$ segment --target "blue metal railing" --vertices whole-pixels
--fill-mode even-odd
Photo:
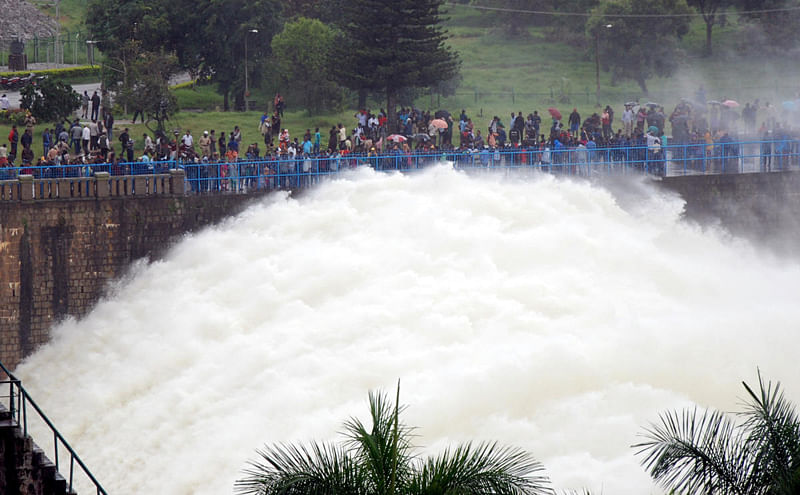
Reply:
[[[181,162],[172,161],[85,165],[14,167],[0,168],[0,179],[13,179],[23,173],[39,178],[69,178],[90,177],[96,172],[109,172],[112,176],[162,174],[173,168],[184,169],[188,190],[195,193],[238,192],[265,189],[303,188],[317,183],[326,177],[362,166],[367,166],[379,171],[414,171],[444,160],[452,162],[455,169],[529,169],[555,174],[586,176],[621,174],[650,174],[660,176],[700,174],[726,174],[781,171],[800,169],[800,140],[777,139],[768,141],[706,142],[663,146],[630,145],[599,148],[580,147],[551,149],[547,147],[441,151],[435,152],[409,152],[392,151],[380,154],[351,154],[315,157],[299,156],[291,159],[288,155],[231,162]]]
[[[9,396],[0,395],[0,401],[7,401],[8,407],[12,421],[22,428],[24,435],[27,436],[29,419],[28,406],[30,405],[36,413],[39,419],[44,422],[53,434],[53,448],[52,457],[57,472],[61,473],[60,469],[59,446],[66,450],[69,456],[69,472],[67,480],[68,493],[73,493],[74,472],[76,463],[90,481],[95,486],[97,495],[107,495],[107,493],[68,443],[41,409],[33,400],[17,378],[0,362],[0,377],[5,373],[6,379],[0,380],[0,390],[7,384],[9,388]]]

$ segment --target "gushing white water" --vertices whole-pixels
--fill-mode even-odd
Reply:
[[[680,200],[652,191],[624,211],[603,188],[545,177],[526,179],[472,178],[442,166],[411,176],[375,174],[367,171],[319,187],[297,200],[275,195],[223,224],[186,239],[159,262],[140,266],[82,322],[68,321],[53,330],[53,340],[17,369],[19,376],[111,493],[228,494],[248,458],[264,443],[335,439],[342,421],[352,415],[364,416],[368,389],[391,389],[400,377],[407,423],[419,427],[418,445],[431,451],[466,439],[495,439],[525,448],[544,463],[556,486],[620,494],[657,492],[630,449],[640,429],[664,410],[692,404],[735,410],[743,378],[752,382],[758,365],[767,377],[781,380],[792,398],[800,397],[795,352],[798,342],[800,266],[763,257],[746,245],[679,223]]]

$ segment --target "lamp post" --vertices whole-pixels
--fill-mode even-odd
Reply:
[[[596,95],[597,103],[599,104],[600,78],[599,50],[600,29],[599,28],[595,30],[595,54],[596,76]],[[607,29],[613,28],[613,24],[607,24],[603,26]]]
[[[258,29],[249,29],[245,35],[245,62],[244,66],[245,72],[245,79],[244,102],[244,106],[246,112],[248,109],[248,100],[249,95],[248,72],[248,33],[258,33]]]

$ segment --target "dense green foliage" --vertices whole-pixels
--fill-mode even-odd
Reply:
[[[244,95],[244,50],[247,42],[251,60],[263,60],[268,53],[270,41],[279,28],[281,10],[278,0],[89,0],[86,24],[94,39],[100,40],[99,47],[107,57],[122,67],[132,63],[126,55],[126,47],[132,39],[139,43],[142,52],[165,52],[175,54],[180,66],[194,75],[209,75],[224,96],[226,109],[231,92],[243,107]],[[250,76],[257,84],[260,75],[259,64],[249,64]],[[125,69],[115,70],[116,80],[124,79]]]
[[[42,75],[57,79],[71,78],[92,76],[93,77],[100,77],[100,66],[90,66],[79,66],[53,69],[35,70],[36,75]],[[31,71],[16,71],[14,72],[0,72],[0,77],[4,77],[25,76],[29,75]]]
[[[68,118],[80,105],[80,97],[69,84],[50,79],[44,79],[37,86],[29,85],[21,90],[21,108],[28,110],[39,122],[59,122]]]
[[[653,478],[668,490],[678,493],[714,493],[744,495],[788,495],[800,493],[800,417],[792,404],[785,399],[779,385],[765,384],[759,372],[759,390],[755,391],[743,382],[748,395],[745,410],[740,413],[742,421],[736,421],[720,411],[708,410],[701,413],[696,409],[679,412],[668,412],[662,415],[660,423],[645,430],[646,441],[635,446],[644,457],[643,462]]]
[[[591,37],[595,38],[604,68],[612,72],[612,80],[631,79],[637,82],[644,93],[648,94],[646,80],[656,75],[669,76],[677,69],[681,54],[678,44],[679,38],[688,32],[689,21],[688,17],[664,17],[656,19],[647,19],[619,16],[632,16],[656,12],[683,15],[691,12],[685,0],[613,0],[603,3],[592,11],[592,16],[587,23],[587,32]]]
[[[446,450],[435,458],[422,459],[413,453],[411,444],[412,430],[398,419],[402,409],[397,402],[393,403],[385,394],[369,394],[371,424],[364,424],[355,417],[344,423],[346,442],[342,445],[312,443],[308,446],[284,445],[267,446],[257,451],[258,460],[251,462],[243,478],[235,484],[238,493],[265,495],[271,494],[298,495],[312,494],[363,495],[423,494],[430,495],[450,494],[477,495],[490,493],[502,495],[552,494],[548,479],[543,473],[543,466],[522,450],[498,446],[494,443],[468,444]]]
[[[283,30],[272,39],[271,46],[273,54],[271,66],[278,75],[284,87],[290,88],[287,95],[301,104],[303,108],[315,113],[325,110],[334,110],[340,107],[343,97],[343,90],[331,80],[332,66],[335,61],[335,51],[336,33],[332,28],[318,20],[301,17],[286,24]]]
[[[361,0],[343,5],[343,30],[346,34],[337,45],[336,77],[344,86],[357,91],[375,91],[385,94],[389,113],[396,105],[397,96],[406,88],[425,88],[453,78],[458,74],[460,63],[458,54],[444,43],[448,36],[442,27],[440,10],[444,0],[398,0],[390,3],[380,0]]]

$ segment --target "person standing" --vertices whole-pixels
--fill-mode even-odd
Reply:
[[[105,113],[104,119],[104,123],[109,141],[113,140],[113,132],[114,118],[112,113],[110,110]]]
[[[202,158],[210,158],[210,145],[211,139],[210,139],[208,131],[204,131],[203,134],[199,140],[199,145],[201,150],[201,154]]]
[[[623,132],[626,137],[630,137],[633,129],[634,113],[630,105],[626,105],[624,111],[622,115],[621,120],[623,124]]]
[[[96,149],[97,147],[99,132],[98,124],[97,121],[92,121],[89,123],[90,137],[90,149]]]
[[[99,114],[100,104],[100,97],[95,90],[91,99],[91,120],[97,120]]]
[[[88,114],[89,104],[90,98],[86,89],[81,98],[81,118],[85,119],[88,118]]]
[[[91,132],[89,126],[85,125],[82,130],[82,134],[81,136],[84,155],[88,155],[90,151],[90,146]]]
[[[6,111],[10,109],[10,102],[6,94],[3,94],[0,98],[0,110],[4,110]]]
[[[225,132],[221,132],[221,134],[218,140],[219,152],[219,156],[225,156],[227,151],[227,145],[226,136]]]
[[[133,151],[130,145],[130,140],[129,129],[125,128],[123,132],[119,135],[119,140],[121,144],[121,148],[120,157],[125,157],[127,152],[128,158],[127,162],[131,162],[133,157]]]
[[[580,114],[578,113],[577,108],[573,108],[573,110],[568,119],[570,133],[573,137],[577,137],[580,126],[581,120]]]
[[[14,163],[17,153],[17,149],[19,140],[19,136],[16,125],[12,125],[12,128],[9,134],[8,138],[11,148],[8,157],[10,163]]]
[[[52,145],[52,137],[50,133],[50,129],[46,128],[42,133],[43,155],[46,157]]]

